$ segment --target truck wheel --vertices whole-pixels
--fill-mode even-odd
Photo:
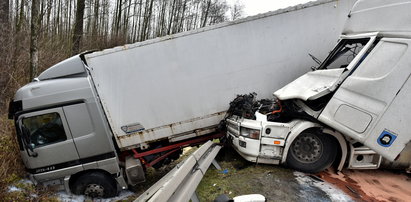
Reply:
[[[317,173],[327,168],[334,162],[337,152],[337,142],[330,136],[316,133],[316,131],[311,131],[309,130],[302,133],[294,140],[289,149],[286,162],[288,166],[294,169],[304,172],[313,173]]]
[[[93,198],[104,198],[113,197],[117,195],[117,185],[114,179],[108,175],[101,172],[92,172],[90,173],[86,173],[78,177],[76,181],[74,183],[71,190],[75,194],[80,195],[84,195]]]

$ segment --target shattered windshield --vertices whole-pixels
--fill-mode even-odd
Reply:
[[[364,47],[368,42],[370,39],[368,38],[364,38],[366,39],[344,39],[340,41],[340,42],[337,46],[320,66],[318,69],[327,69],[346,68],[350,63]]]

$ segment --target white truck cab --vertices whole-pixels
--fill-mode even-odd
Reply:
[[[267,113],[261,113],[257,108],[252,118],[233,115],[227,119],[227,135],[232,141],[233,147],[246,159],[253,162],[276,164],[286,163],[293,168],[308,172],[318,172],[330,166],[336,158],[340,158],[339,171],[347,161],[349,168],[377,169],[381,163],[394,165],[398,167],[408,167],[410,163],[409,147],[405,149],[411,138],[407,123],[411,121],[408,111],[408,103],[411,97],[411,82],[409,78],[411,74],[411,17],[409,13],[411,2],[403,0],[387,1],[358,0],[349,14],[342,34],[338,43],[325,60],[317,67],[275,92],[277,110]]]

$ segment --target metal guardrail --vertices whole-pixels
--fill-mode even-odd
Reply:
[[[199,201],[195,192],[196,189],[201,180],[221,148],[222,147],[210,141],[208,141],[192,154],[183,162],[179,164],[156,183],[147,190],[136,199],[135,202],[162,202],[166,201],[175,202],[173,201],[180,202],[189,201],[190,199],[194,202]]]

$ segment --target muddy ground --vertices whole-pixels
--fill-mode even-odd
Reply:
[[[331,169],[315,175],[306,174],[289,169],[283,166],[268,165],[264,165],[247,162],[231,148],[224,148],[220,152],[216,159],[222,168],[222,170],[218,170],[211,165],[197,189],[197,193],[201,201],[212,201],[221,194],[225,194],[231,197],[248,194],[263,194],[267,199],[267,201],[388,201],[411,201],[411,176],[401,171],[381,170],[344,170],[338,173]],[[148,178],[148,183],[132,188],[137,196],[154,183],[163,175],[173,168],[176,163],[175,161],[172,165],[164,167],[158,170],[149,169]],[[186,150],[185,156],[189,155],[195,148]]]
[[[197,189],[197,193],[201,201],[212,201],[221,194],[225,194],[231,197],[248,194],[261,194],[265,196],[268,201],[377,201],[411,201],[411,176],[402,171],[380,170],[344,170],[338,174],[332,169],[313,175],[303,173],[294,171],[283,166],[269,165],[264,165],[247,162],[231,148],[225,148],[221,150],[216,159],[222,168],[222,170],[218,170],[211,165]],[[130,188],[130,191],[122,191],[122,196],[102,201],[132,201],[136,198],[180,162],[193,152],[197,148],[186,148],[183,157],[169,165],[156,170],[152,168],[147,170],[147,182],[137,186]],[[64,201],[85,201],[82,197],[78,198],[71,196],[66,196],[60,199]]]
[[[315,177],[286,168],[282,166],[266,165],[251,163],[246,161],[230,148],[223,149],[217,158],[222,170],[218,170],[211,166],[203,179],[197,189],[197,193],[201,201],[213,201],[218,195],[223,194],[229,195],[231,198],[239,195],[252,194],[261,194],[266,197],[267,201],[351,201],[351,198],[336,188],[329,186],[324,186],[322,180]]]

